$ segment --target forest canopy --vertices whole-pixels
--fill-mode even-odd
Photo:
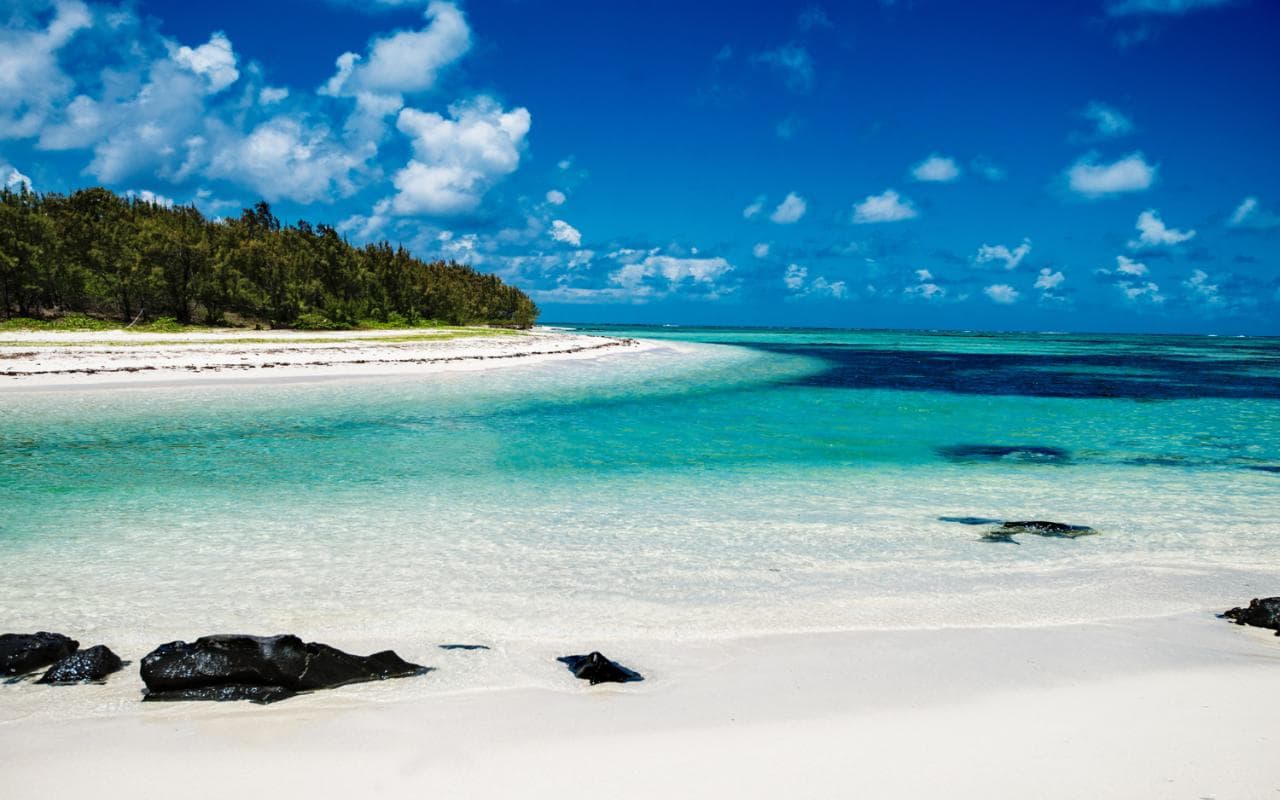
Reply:
[[[272,327],[347,328],[364,325],[491,324],[525,327],[533,325],[539,310],[526,294],[496,277],[453,262],[426,262],[384,241],[359,247],[351,245],[330,226],[303,221],[283,226],[263,201],[234,218],[208,220],[193,206],[169,206],[122,197],[104,188],[87,188],[68,195],[0,190],[0,318],[89,314],[125,321],[171,317],[182,323],[267,325]]]

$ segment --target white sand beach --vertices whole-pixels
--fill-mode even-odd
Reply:
[[[394,643],[404,655],[442,668],[428,676],[348,687],[262,707],[245,704],[140,704],[136,664],[111,687],[30,688],[47,710],[36,719],[14,719],[11,705],[0,728],[6,791],[15,796],[145,797],[178,792],[184,797],[557,797],[579,793],[616,798],[687,797],[824,797],[1261,798],[1280,794],[1280,762],[1275,758],[1280,697],[1274,690],[1280,643],[1270,632],[1232,626],[1206,613],[1063,626],[889,630],[718,641],[591,643],[647,674],[641,684],[586,686],[553,661],[568,644],[491,643],[493,651],[447,652],[425,643]],[[76,716],[91,695],[120,694],[109,713]],[[462,671],[471,687],[449,689]]]
[[[358,331],[235,330],[182,333],[138,333],[127,331],[9,331],[0,333],[0,392],[15,388],[51,388],[121,384],[131,385],[199,381],[294,380],[424,374],[443,371],[483,369],[506,364],[535,362],[550,358],[595,357],[616,348],[638,348],[644,346],[634,340],[582,335],[542,327],[526,331],[447,328]]]

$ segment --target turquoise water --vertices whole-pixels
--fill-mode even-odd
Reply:
[[[218,630],[295,631],[317,638],[387,640],[701,638],[800,630],[1058,622],[1175,612],[1280,592],[1280,476],[1280,378],[1280,341],[1252,339],[611,328],[583,330],[661,341],[643,352],[409,378],[0,393],[0,627],[70,629],[146,644]],[[1101,535],[1072,540],[1022,536],[1018,545],[981,541],[982,527],[939,521],[942,516],[1049,519],[1094,526]]]

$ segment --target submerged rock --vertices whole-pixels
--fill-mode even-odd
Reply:
[[[43,684],[63,685],[103,681],[109,675],[122,669],[124,664],[116,654],[104,645],[97,645],[74,653],[56,662],[37,682]]]
[[[1003,533],[1009,535],[1021,533],[1030,533],[1042,536],[1060,538],[1073,538],[1097,534],[1096,530],[1088,526],[1076,525],[1040,520],[1030,521],[1011,521],[1003,523],[994,533]]]
[[[61,634],[41,631],[33,634],[0,634],[0,675],[22,675],[50,665],[57,661],[74,653],[79,647],[79,642]]]
[[[353,655],[321,643],[304,643],[296,636],[213,635],[199,638],[193,643],[178,641],[160,646],[142,659],[141,675],[146,687],[145,700],[228,700],[247,699],[261,703],[275,702],[302,692],[331,688],[354,683],[425,674],[431,669],[407,662],[392,651],[383,651],[367,656]]]
[[[447,650],[451,651],[456,650],[470,651],[487,650],[492,649],[488,646],[475,644],[455,644],[444,644],[438,645],[439,649]]]
[[[624,683],[644,680],[642,675],[607,658],[596,650],[586,655],[571,655],[558,658],[559,662],[566,664],[575,677],[589,681],[591,685],[606,682]]]
[[[1234,622],[1239,625],[1245,625],[1275,630],[1277,636],[1280,636],[1280,597],[1256,598],[1251,601],[1248,607],[1237,607],[1224,612],[1221,616]]]
[[[950,460],[958,462],[987,461],[1012,461],[1032,463],[1062,463],[1069,460],[1071,454],[1065,449],[1046,446],[1024,445],[1014,446],[974,444],[962,444],[937,448],[938,453]]]

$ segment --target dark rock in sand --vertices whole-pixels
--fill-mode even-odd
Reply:
[[[409,663],[390,650],[366,656],[353,655],[320,643],[303,643],[297,636],[285,635],[266,637],[243,635],[214,635],[201,638],[192,643],[179,641],[161,645],[142,659],[141,675],[147,688],[144,700],[226,700],[247,699],[262,703],[285,699],[297,693],[336,687],[353,683],[425,674],[431,669]]]
[[[1249,606],[1244,608],[1240,607],[1233,608],[1223,613],[1222,617],[1233,621],[1239,625],[1245,625],[1276,630],[1276,635],[1280,637],[1280,597],[1271,597],[1251,600]]]
[[[104,645],[97,645],[74,653],[56,662],[37,682],[43,684],[63,685],[104,681],[107,676],[122,669],[124,664],[118,656]]]
[[[1010,461],[1030,463],[1066,463],[1071,455],[1067,450],[1054,447],[1027,445],[1015,446],[972,444],[962,444],[937,448],[937,452],[947,459],[958,462],[991,461]]]
[[[462,650],[466,651],[487,650],[491,648],[485,645],[467,644],[443,644],[438,645],[439,649],[448,650]]]
[[[22,675],[50,665],[57,661],[74,653],[79,647],[78,642],[64,635],[42,631],[34,634],[0,634],[0,675]]]
[[[1013,521],[1005,522],[996,532],[1011,534],[1024,533],[1030,533],[1042,536],[1060,538],[1074,538],[1096,534],[1097,531],[1087,526],[1066,524],[1048,521],[1034,520],[1032,521]]]
[[[982,525],[1001,524],[1003,520],[993,518],[975,517],[970,516],[964,517],[956,517],[945,516],[937,518],[939,521],[950,522],[968,525]]]
[[[557,660],[567,665],[570,670],[577,678],[589,681],[592,686],[604,682],[614,682],[623,683],[643,680],[643,675],[612,661],[597,651],[586,655],[573,655],[561,657]]]

